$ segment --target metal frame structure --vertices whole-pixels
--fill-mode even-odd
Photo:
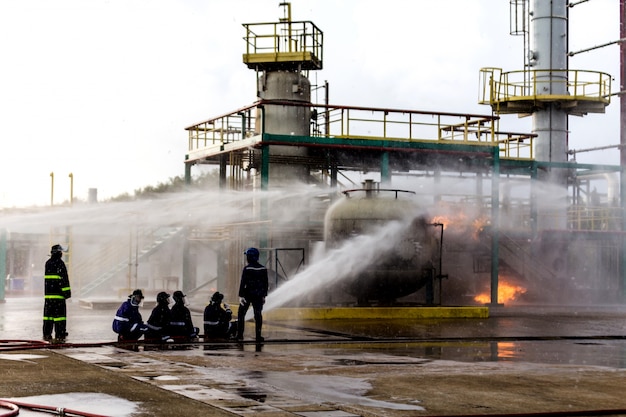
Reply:
[[[310,105],[316,118],[311,121],[311,135],[307,136],[270,134],[264,131],[263,116],[264,105],[301,106],[306,104],[286,102],[260,101],[241,109],[188,127],[189,139],[189,151],[186,161],[186,180],[190,182],[191,165],[200,164],[220,165],[220,177],[226,177],[228,164],[237,160],[241,171],[256,169],[261,177],[260,188],[266,190],[270,189],[269,170],[272,163],[306,164],[311,168],[327,173],[327,186],[336,187],[338,173],[345,170],[375,170],[380,172],[383,182],[390,179],[393,172],[405,172],[414,168],[491,174],[491,201],[500,201],[500,176],[519,175],[533,179],[544,169],[561,168],[580,176],[594,172],[621,172],[620,166],[583,164],[572,162],[554,162],[536,161],[532,152],[534,135],[497,131],[498,117],[472,114],[438,113],[397,109],[323,105]],[[491,295],[493,304],[498,302],[499,204],[491,204],[491,223],[494,227],[492,236]],[[307,158],[282,156],[279,161],[272,159],[268,149],[273,146],[288,146],[307,147],[312,151]],[[532,234],[536,233],[536,208],[531,201]],[[602,214],[620,217],[621,211],[614,211]],[[580,222],[580,213],[575,213],[578,217],[568,223]]]

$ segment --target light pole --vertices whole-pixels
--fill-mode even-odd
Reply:
[[[54,172],[52,172],[50,173],[51,181],[51,190],[50,201],[50,205],[53,206],[54,188]]]
[[[73,202],[73,173],[71,173],[69,174],[70,182],[70,206],[72,206]]]

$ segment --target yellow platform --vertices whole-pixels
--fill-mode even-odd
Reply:
[[[489,318],[489,308],[485,306],[477,306],[475,307],[339,307],[317,308],[281,308],[265,311],[263,314],[265,319],[275,321],[306,320],[359,319],[424,319],[447,318]]]

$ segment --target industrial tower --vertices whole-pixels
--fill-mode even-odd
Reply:
[[[535,160],[550,163],[536,173],[537,180],[556,185],[551,192],[561,190],[564,202],[570,171],[564,167],[568,156],[568,115],[582,116],[591,113],[603,113],[610,102],[611,76],[605,73],[586,70],[568,69],[568,0],[530,0],[533,6],[529,8],[529,0],[510,0],[511,12],[511,34],[524,36],[524,69],[504,73],[500,68],[481,68],[482,96],[479,103],[490,105],[496,114],[515,114],[532,117],[532,133],[536,134],[535,145]],[[562,229],[566,227],[565,216],[550,212],[550,207],[543,206],[540,198],[538,204],[538,229],[550,227]]]
[[[619,208],[608,204],[593,211],[577,194],[568,202],[567,187],[586,174],[619,172],[619,166],[581,164],[568,160],[567,116],[602,112],[609,103],[610,75],[599,72],[567,69],[567,9],[565,0],[547,2],[535,0],[532,14],[526,0],[510,0],[512,14],[516,17],[511,33],[525,36],[526,63],[523,70],[506,72],[494,67],[481,69],[481,103],[490,105],[495,114],[485,115],[340,105],[312,103],[308,71],[322,69],[323,33],[310,21],[292,21],[289,4],[281,3],[287,14],[277,22],[245,24],[243,63],[257,72],[257,102],[188,127],[188,151],[185,157],[185,179],[191,182],[190,167],[199,164],[219,165],[220,187],[236,190],[268,190],[288,184],[310,183],[326,198],[319,205],[297,200],[298,207],[309,203],[310,213],[287,225],[258,193],[250,193],[252,216],[240,224],[225,225],[222,230],[192,230],[192,240],[216,242],[224,251],[218,258],[227,260],[218,275],[225,286],[237,282],[240,271],[237,265],[245,245],[252,242],[276,254],[283,248],[301,248],[308,251],[322,241],[323,215],[332,197],[353,172],[376,173],[382,183],[392,183],[393,176],[422,179],[430,191],[419,196],[437,211],[462,213],[470,207],[490,220],[483,234],[485,244],[474,244],[461,237],[458,245],[449,245],[447,270],[460,284],[490,278],[491,302],[498,304],[499,275],[504,265],[522,280],[556,288],[584,268],[605,268],[604,280],[592,283],[594,294],[615,294],[622,289],[622,239],[612,231],[620,213]],[[499,131],[499,114],[515,114],[533,116],[533,133]],[[562,199],[556,209],[543,203],[533,188],[535,184],[550,185],[550,199]],[[443,180],[465,183],[463,196],[449,192]],[[578,235],[579,246],[571,245],[572,232]],[[598,241],[611,242],[600,249]],[[516,187],[517,195],[511,195],[510,188]],[[606,265],[606,258],[617,260]]]
[[[309,134],[311,119],[311,84],[308,77],[309,70],[321,70],[323,63],[323,32],[310,21],[291,21],[291,3],[279,3],[284,10],[284,17],[273,23],[254,23],[244,24],[246,32],[245,38],[246,50],[243,56],[243,62],[257,73],[257,95],[260,100],[300,103],[304,106],[266,105],[262,115],[257,113],[257,117],[263,117],[262,123],[266,132],[274,134],[304,136]],[[274,161],[269,171],[271,181],[276,185],[291,183],[298,180],[305,182],[308,176],[308,169],[305,163],[308,153],[305,147],[278,146],[270,146],[265,157]],[[283,157],[300,158],[300,163],[285,163]]]

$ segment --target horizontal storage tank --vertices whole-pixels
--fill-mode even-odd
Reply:
[[[341,288],[356,299],[358,305],[369,305],[373,300],[380,304],[392,304],[399,298],[412,294],[431,282],[436,273],[434,267],[438,264],[439,250],[439,229],[431,222],[414,194],[401,190],[385,190],[374,188],[374,181],[366,181],[363,189],[344,191],[346,197],[334,203],[326,213],[324,234],[326,249],[337,248],[342,242],[354,236],[367,233],[374,228],[393,221],[401,221],[406,223],[406,230],[392,242],[380,242],[381,259],[376,261],[363,259],[363,262],[373,262],[364,271],[341,280]]]

